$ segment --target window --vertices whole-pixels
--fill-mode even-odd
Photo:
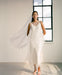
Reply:
[[[40,22],[40,19],[43,23],[46,30],[46,35],[44,36],[45,42],[53,42],[53,10],[52,12],[53,1],[51,0],[33,0],[33,11],[37,11],[38,13],[38,18]]]

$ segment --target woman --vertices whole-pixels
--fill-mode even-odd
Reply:
[[[27,33],[27,37],[30,31],[31,28],[31,31],[30,40],[31,38],[30,43],[31,51],[30,49],[31,53],[30,51],[30,58],[31,56],[30,61],[31,59],[30,64],[32,62],[33,65],[34,63],[34,74],[36,74],[36,63],[38,66],[38,75],[40,75],[40,62],[41,64],[40,55],[41,51],[44,40],[44,39],[43,35],[47,34],[46,33],[43,23],[43,22],[38,20],[38,12],[37,11],[33,11],[32,16],[32,21],[33,22],[29,23]],[[42,32],[43,30],[43,33]]]

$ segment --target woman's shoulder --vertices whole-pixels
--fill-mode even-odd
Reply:
[[[38,21],[42,24],[44,22],[42,21]]]
[[[33,22],[29,22],[30,27],[32,23]]]
[[[30,22],[31,25],[33,22]]]

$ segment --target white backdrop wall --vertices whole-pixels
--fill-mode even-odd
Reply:
[[[10,45],[8,41],[10,35],[17,32],[21,27],[24,23],[25,24],[28,18],[32,12],[33,10],[33,0],[16,0],[18,1],[14,0],[0,0],[0,62],[21,62],[20,57],[20,50],[17,49],[11,46]],[[62,62],[62,39],[61,41],[62,35],[61,37],[62,32],[60,31],[62,31],[61,27],[62,29],[62,20],[61,22],[62,14],[61,16],[62,9],[61,11],[62,3],[61,5],[62,1],[62,0],[53,0],[53,42],[48,42],[48,43],[46,42],[43,49],[43,62]],[[24,59],[23,57],[22,60]]]

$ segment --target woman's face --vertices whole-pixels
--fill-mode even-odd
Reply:
[[[35,19],[37,19],[38,15],[36,12],[35,12],[32,17]]]

